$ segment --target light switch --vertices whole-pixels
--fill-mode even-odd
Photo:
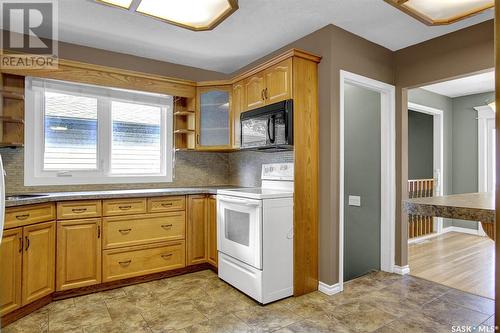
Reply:
[[[348,201],[348,205],[351,206],[355,206],[360,207],[361,205],[361,197],[359,196],[355,196],[349,195]]]

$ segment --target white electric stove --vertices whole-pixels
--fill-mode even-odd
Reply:
[[[219,261],[218,265],[219,277],[261,303],[266,304],[293,295],[293,175],[294,171],[293,163],[262,165],[262,188],[241,188],[217,191],[217,208],[218,245]]]

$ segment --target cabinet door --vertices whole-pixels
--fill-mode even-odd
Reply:
[[[205,149],[231,149],[231,100],[232,90],[231,86],[220,86],[218,87],[203,87],[198,89],[198,94],[197,123],[196,127],[197,131],[197,148],[202,150]]]
[[[55,287],[55,222],[48,222],[27,226],[23,228],[24,244],[22,282],[22,304],[25,305],[52,293]]]
[[[265,78],[265,82],[266,88],[264,93],[266,100],[266,104],[271,104],[289,99],[291,98],[292,94],[292,59],[290,58],[278,64],[273,66],[266,70],[264,74]]]
[[[263,74],[257,74],[257,75],[250,77],[244,81],[244,93],[245,97],[244,110],[245,111],[261,107],[265,105],[265,98],[264,94],[265,86],[265,79]]]
[[[217,261],[218,257],[217,248],[217,221],[216,200],[216,196],[210,196],[208,199],[207,209],[208,227],[208,246],[207,250],[208,254],[208,262],[217,268]]]
[[[101,282],[101,219],[88,219],[86,220],[77,220],[59,221],[57,225],[57,265],[56,288],[58,291],[87,286],[97,284]]]
[[[188,197],[188,212],[187,235],[187,265],[192,265],[207,262],[207,197],[204,195],[192,195]]]
[[[22,242],[22,228],[14,228],[16,229],[5,230],[1,241],[0,250],[0,317],[20,307],[21,305],[21,284],[22,262],[23,243]]]
[[[232,110],[232,116],[233,120],[232,124],[233,130],[233,148],[239,148],[241,143],[241,133],[240,118],[241,114],[244,110],[245,97],[244,90],[244,82],[240,81],[233,85]]]

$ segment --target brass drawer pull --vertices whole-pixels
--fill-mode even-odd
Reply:
[[[119,206],[118,208],[121,210],[128,210],[132,208],[132,206],[130,205],[126,205],[128,206]]]
[[[161,254],[161,257],[165,259],[168,259],[174,255],[172,254]]]
[[[25,220],[30,217],[30,214],[28,213],[27,214],[17,215],[16,216],[15,215],[16,219],[21,220]]]
[[[129,264],[133,261],[131,260],[126,260],[128,261],[123,261],[117,262],[122,266],[126,266],[131,265]]]
[[[21,236],[19,239],[19,252],[20,254],[23,250],[23,239]]]
[[[30,242],[28,236],[25,236],[25,240],[26,244],[25,251],[28,251],[30,244]]]
[[[119,232],[123,234],[127,234],[131,232],[132,229],[130,228],[128,229],[122,229],[118,230]]]
[[[169,203],[162,203],[161,206],[166,207],[172,206],[174,204],[171,202],[167,202]]]
[[[73,213],[77,213],[78,214],[83,213],[87,211],[87,208],[73,208],[72,211]]]
[[[165,225],[161,225],[161,227],[165,229],[170,228],[174,225],[172,224],[167,224]]]

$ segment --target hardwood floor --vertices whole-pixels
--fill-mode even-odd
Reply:
[[[428,240],[418,243],[410,244],[409,249],[409,262],[411,275],[425,279],[474,294],[494,299],[494,273],[495,269],[494,262],[494,253],[495,245],[493,241],[487,237],[481,237],[462,233],[450,232]]]

